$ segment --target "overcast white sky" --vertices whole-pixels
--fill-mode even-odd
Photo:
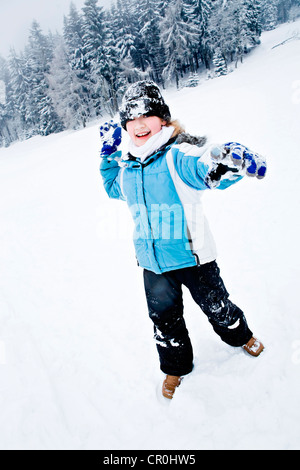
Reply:
[[[53,32],[57,31],[62,33],[63,23],[63,16],[68,14],[71,1],[74,3],[78,10],[81,10],[85,0],[0,0],[0,54],[7,59],[10,47],[13,46],[18,51],[22,50],[27,41],[29,32],[33,19],[37,20],[45,34],[50,30]],[[98,0],[99,6],[108,7],[115,2],[111,0]]]

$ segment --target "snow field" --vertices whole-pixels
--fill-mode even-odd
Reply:
[[[207,81],[203,76],[200,87],[178,91],[171,89],[164,93],[173,115],[185,125],[188,132],[207,135],[212,142],[236,140],[265,155],[269,165],[266,180],[259,181],[248,178],[226,191],[206,192],[204,206],[218,249],[218,261],[222,276],[233,300],[245,311],[250,326],[267,348],[257,360],[221,342],[213,332],[205,317],[185,290],[185,316],[194,348],[195,368],[176,392],[176,398],[166,405],[157,400],[156,389],[162,380],[143,291],[142,270],[136,266],[131,237],[132,225],[128,209],[123,202],[108,200],[101,183],[99,172],[99,122],[83,130],[35,138],[0,151],[0,449],[299,449],[300,427],[299,395],[300,389],[300,329],[298,293],[299,275],[299,190],[297,186],[300,170],[298,155],[300,111],[300,41],[295,39],[272,49],[300,29],[300,21],[263,34],[262,43],[234,72],[224,77]]]

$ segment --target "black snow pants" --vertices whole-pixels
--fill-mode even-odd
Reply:
[[[207,316],[214,330],[224,342],[232,346],[241,346],[248,342],[252,334],[248,327],[246,319],[241,309],[234,304],[228,299],[229,295],[220,276],[218,264],[214,261],[203,265],[171,271],[161,274],[157,274],[144,269],[144,283],[150,319],[154,322],[154,335],[159,356],[161,370],[166,374],[180,376],[190,373],[193,367],[193,350],[183,316],[182,284],[188,288],[193,298]]]

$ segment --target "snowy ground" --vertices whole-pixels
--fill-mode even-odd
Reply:
[[[257,360],[222,343],[212,330],[203,314],[185,291],[185,315],[194,348],[195,366],[193,373],[186,377],[169,406],[164,406],[157,400],[156,389],[162,380],[143,293],[142,270],[136,266],[131,238],[132,225],[126,205],[122,202],[109,200],[104,192],[98,171],[99,159],[98,123],[84,130],[33,139],[0,151],[0,449],[300,449],[300,332],[299,299],[300,257],[299,253],[300,99],[300,40],[294,40],[271,49],[300,29],[299,21],[263,34],[262,43],[234,72],[225,77],[202,82],[196,89],[168,90],[165,94],[174,117],[178,117],[191,133],[205,134],[214,141],[237,140],[266,155],[269,163],[267,179],[260,181],[246,179],[226,191],[206,192],[206,212],[217,242],[221,272],[233,300],[244,309],[251,327],[267,348]]]

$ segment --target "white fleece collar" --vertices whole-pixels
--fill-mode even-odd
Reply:
[[[130,140],[129,145],[129,153],[133,156],[139,158],[143,162],[148,156],[153,154],[157,150],[164,145],[169,141],[175,129],[173,126],[162,126],[161,131],[149,138],[145,144],[141,146],[136,146],[132,140]]]

